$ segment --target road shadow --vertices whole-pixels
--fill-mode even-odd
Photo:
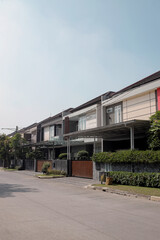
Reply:
[[[18,184],[4,184],[0,183],[0,198],[12,197],[16,197],[14,195],[14,193],[19,192],[19,193],[22,192],[20,193],[33,192],[38,192],[38,189],[32,188],[27,188],[22,185]]]

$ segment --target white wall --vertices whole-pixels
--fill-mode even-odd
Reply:
[[[38,131],[33,131],[31,134],[31,141],[32,143],[36,143],[37,139],[36,140],[37,132]]]
[[[123,121],[127,121],[135,119],[144,120],[149,120],[149,117],[155,113],[156,111],[156,96],[155,91],[152,91],[127,99],[124,101],[123,102]]]
[[[86,129],[94,128],[97,127],[96,111],[92,111],[94,112],[91,112],[87,114],[86,115]]]

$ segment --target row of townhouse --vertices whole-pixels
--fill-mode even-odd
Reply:
[[[94,152],[107,151],[114,151],[122,149],[140,149],[142,150],[147,148],[147,140],[146,135],[149,125],[149,118],[158,110],[160,110],[160,71],[159,71],[117,92],[110,91],[87,102],[75,108],[70,108],[52,117],[50,117],[38,123],[35,123],[30,126],[19,131],[30,143],[33,147],[40,147],[45,153],[46,159],[51,160],[57,159],[60,153],[67,153],[68,159],[76,160],[76,155],[79,150],[88,150],[90,157]],[[93,174],[90,175],[92,178]]]

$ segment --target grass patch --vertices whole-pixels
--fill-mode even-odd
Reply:
[[[103,187],[107,187],[113,189],[124,191],[125,191],[132,194],[137,194],[151,196],[160,196],[160,189],[158,188],[142,187],[136,186],[120,185],[112,185],[98,184],[94,184],[94,186]]]
[[[17,171],[18,169],[17,168],[11,169],[13,168],[2,168],[2,170],[7,171]]]

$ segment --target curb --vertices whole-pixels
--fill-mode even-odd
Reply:
[[[153,201],[160,202],[160,197],[156,196],[151,196],[150,200]]]
[[[49,177],[43,176],[35,176],[40,179],[45,179],[58,178],[63,178],[65,176],[55,176],[57,177],[51,176],[47,176]]]
[[[115,189],[113,189],[106,187],[101,187],[90,185],[85,186],[86,189],[98,190],[102,190],[100,191],[111,193],[120,195],[125,196],[139,198],[143,198],[153,201],[160,202],[160,197],[156,196],[143,195],[137,194],[133,194],[128,192]]]
[[[47,177],[43,176],[45,177],[41,176],[36,176],[40,179],[48,179],[53,178],[53,176],[51,177]]]

